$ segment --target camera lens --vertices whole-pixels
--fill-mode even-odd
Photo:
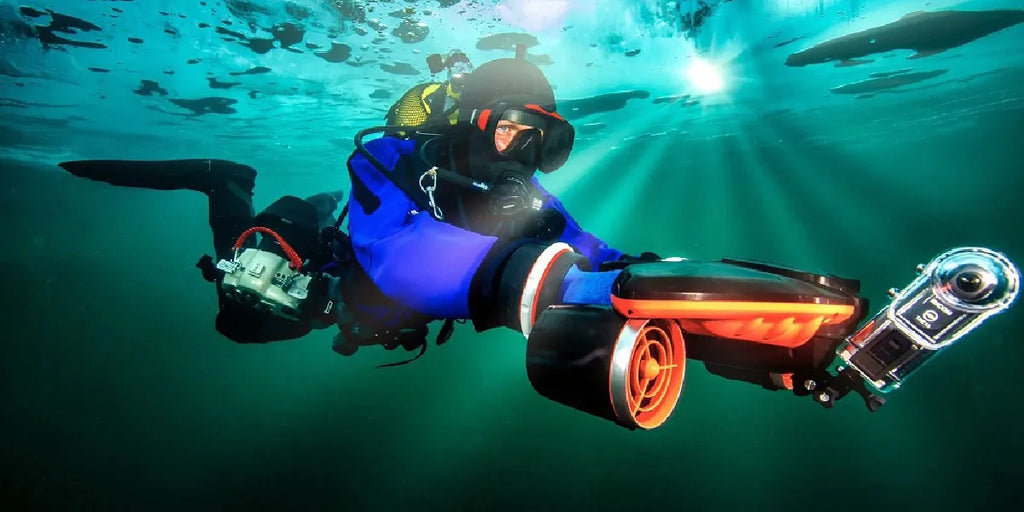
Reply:
[[[967,265],[954,274],[950,282],[952,286],[952,290],[957,297],[965,302],[974,303],[987,299],[995,287],[996,281],[995,277],[985,269],[977,265]]]
[[[933,263],[934,269],[930,272],[934,291],[945,299],[951,305],[969,312],[978,312],[1004,308],[1015,298],[1020,278],[1017,269],[1000,254],[981,248],[962,248],[945,253]]]
[[[976,294],[982,288],[983,284],[982,277],[975,272],[963,272],[955,277],[955,286],[962,292],[968,294]]]

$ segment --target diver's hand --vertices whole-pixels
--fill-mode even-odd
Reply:
[[[653,252],[646,251],[639,254],[639,256],[625,255],[619,258],[619,261],[629,263],[645,262],[654,261],[658,261],[663,258],[657,254]]]
[[[681,257],[663,257],[653,252],[645,251],[636,256],[627,254],[622,255],[619,259],[602,263],[599,267],[598,271],[603,271],[621,269],[632,264],[641,263],[645,263],[661,261],[682,261],[686,259]]]
[[[565,304],[596,305],[611,305],[611,292],[614,283],[620,272],[618,269],[594,272],[581,270],[578,266],[573,266],[566,273],[561,286],[561,292],[558,303]]]

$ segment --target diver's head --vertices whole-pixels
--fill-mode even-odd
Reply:
[[[446,70],[447,74],[446,86],[448,95],[454,98],[458,98],[466,79],[473,70],[473,65],[466,54],[458,49],[453,49],[444,56],[438,53],[427,56],[426,60],[430,74],[435,75]]]
[[[555,99],[551,85],[537,66],[525,60],[506,58],[487,62],[476,69],[465,79],[459,102],[459,121],[465,125],[470,134],[468,166],[472,175],[485,179],[494,179],[501,172],[511,169],[528,178],[538,169],[545,173],[553,171],[565,163],[574,142],[574,129],[556,111]]]
[[[552,87],[540,69],[535,65],[525,60],[510,58],[504,58],[487,62],[473,71],[467,78],[460,104],[469,110],[484,108],[500,100],[507,100],[511,98],[518,98],[526,102],[538,105],[549,111],[555,111],[555,100]]]
[[[467,56],[460,50],[454,48],[448,55],[444,62],[448,73],[447,86],[450,94],[456,97],[460,94],[465,84],[466,80],[473,70],[473,65]]]

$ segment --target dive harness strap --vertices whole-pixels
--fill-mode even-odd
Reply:
[[[435,212],[434,205],[428,201],[424,190],[418,190],[395,174],[395,170],[388,167],[367,149],[362,139],[368,134],[377,133],[391,134],[409,131],[409,127],[393,126],[376,126],[359,131],[354,138],[354,142],[357,152],[362,156],[387,179],[393,183],[413,201],[421,211]],[[349,165],[349,172],[353,188],[353,194],[363,207],[369,215],[379,207],[380,200],[352,170]],[[486,183],[472,179],[447,169],[434,166],[428,172],[434,174],[439,178],[462,187],[471,188],[487,192],[490,188]],[[417,134],[430,135],[425,133],[416,131]]]

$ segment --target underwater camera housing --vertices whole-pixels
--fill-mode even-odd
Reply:
[[[300,320],[299,311],[304,300],[308,298],[312,276],[289,268],[290,262],[276,253],[253,248],[248,248],[231,260],[221,260],[216,266],[225,273],[221,286],[226,296],[254,309],[268,312],[273,315],[293,320]]]
[[[309,203],[294,196],[284,196],[273,203],[257,216],[254,221],[255,226],[248,229],[240,235],[233,248],[235,252],[231,260],[221,259],[215,267],[224,272],[221,288],[226,297],[255,310],[290,320],[301,320],[303,307],[316,285],[316,276],[304,270],[304,261],[300,254],[315,254],[319,243],[317,210]],[[258,232],[264,234],[259,242],[243,249],[250,237]]]
[[[919,276],[903,290],[889,290],[893,300],[846,341],[839,351],[832,370],[842,373],[852,371],[874,390],[885,393],[896,389],[927,360],[955,343],[989,317],[1008,308],[1018,294],[1020,278],[1019,272],[1004,255],[984,248],[968,247],[946,251],[926,265],[918,265]]]

